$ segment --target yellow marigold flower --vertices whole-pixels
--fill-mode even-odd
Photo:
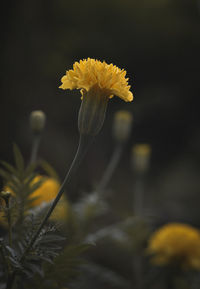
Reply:
[[[78,123],[79,131],[81,135],[91,136],[95,136],[100,130],[103,124],[108,101],[110,97],[111,98],[115,95],[126,101],[133,101],[133,96],[130,91],[130,87],[128,84],[128,78],[125,77],[127,71],[119,69],[119,68],[112,64],[107,64],[105,61],[103,62],[93,59],[87,58],[89,59],[80,60],[80,62],[75,62],[73,66],[73,70],[67,71],[65,76],[63,76],[61,80],[62,84],[59,88],[66,89],[80,89],[82,96],[82,101],[81,106],[79,112]]]
[[[187,224],[175,223],[170,223],[165,225],[155,232],[150,239],[147,251],[148,253],[152,254],[152,262],[157,265],[177,264],[184,269],[195,269],[200,270],[200,231]]]
[[[34,178],[32,185],[36,183],[41,180],[43,180],[41,186],[37,189],[30,195],[30,199],[34,199],[31,203],[31,207],[33,208],[39,206],[43,203],[46,203],[54,200],[59,190],[60,186],[60,184],[56,179],[44,176],[39,175]],[[67,219],[69,212],[69,204],[66,198],[63,196],[56,207],[50,219],[56,221],[63,221]],[[0,211],[0,224],[4,226],[5,227],[7,226],[7,222],[4,216],[4,213]],[[7,185],[6,189],[12,192],[10,193],[13,194],[12,190]],[[2,204],[4,203],[1,204],[1,199],[0,201],[0,205],[4,205]]]
[[[133,95],[130,91],[130,85],[128,85],[128,78],[126,78],[126,70],[120,69],[116,66],[112,64],[107,64],[104,60],[103,62],[94,59],[88,58],[89,59],[80,60],[80,62],[75,62],[73,66],[73,70],[67,71],[65,76],[63,76],[61,80],[62,84],[59,88],[66,89],[81,89],[81,93],[83,94],[83,90],[88,91],[94,86],[97,86],[99,90],[103,90],[107,95],[110,99],[114,95],[118,96],[125,101],[133,101]]]
[[[56,196],[58,192],[60,187],[60,183],[55,179],[38,175],[38,176],[35,177],[33,181],[33,184],[41,180],[43,180],[43,182],[40,187],[33,192],[30,196],[31,198],[35,198],[32,203],[31,205],[34,207],[39,205],[43,202],[48,202],[53,200]]]
[[[33,184],[43,179],[44,180],[40,187],[36,190],[30,195],[30,198],[34,198],[33,202],[31,203],[32,207],[35,207],[40,205],[45,202],[49,202],[54,200],[57,195],[58,192],[60,187],[60,183],[55,179],[54,178],[46,177],[38,175],[39,176],[34,177]],[[57,221],[64,221],[67,219],[69,211],[69,204],[67,200],[63,195],[62,197],[58,203],[52,214],[50,218],[50,220]]]

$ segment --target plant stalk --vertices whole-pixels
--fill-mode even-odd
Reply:
[[[34,138],[33,140],[31,153],[30,162],[31,164],[35,162],[37,160],[37,156],[40,143],[41,139],[41,133],[39,134],[34,134]]]
[[[9,243],[10,248],[12,245],[12,227],[11,220],[10,207],[9,202],[10,204],[10,198],[7,198],[6,201],[7,214],[8,226]]]
[[[108,184],[118,164],[122,154],[123,150],[123,144],[119,143],[118,143],[115,148],[114,152],[108,165],[98,186],[96,190],[97,190],[97,192],[101,194],[104,191]]]
[[[64,191],[66,183],[68,183],[71,179],[71,178],[76,171],[80,164],[91,142],[92,138],[89,136],[84,135],[80,135],[79,145],[76,154],[68,172],[67,172],[63,182],[57,195],[48,211],[43,220],[41,224],[34,235],[24,253],[21,259],[21,261],[23,260],[26,254],[31,248],[34,244],[41,231],[51,215],[62,195]]]
[[[38,237],[41,231],[47,222],[52,213],[61,197],[64,191],[65,187],[65,186],[71,179],[74,174],[78,168],[87,150],[93,139],[93,137],[85,135],[80,135],[79,144],[76,154],[68,172],[67,172],[63,182],[57,195],[47,213],[44,218],[42,222],[35,233],[30,241],[29,245],[28,245],[21,258],[20,261],[22,263],[27,254],[34,244]],[[12,272],[14,273],[8,278],[7,286],[6,289],[11,289],[14,283],[16,275],[16,272]]]

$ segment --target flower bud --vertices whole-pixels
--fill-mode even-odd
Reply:
[[[31,128],[34,133],[38,133],[42,132],[45,126],[46,120],[46,116],[44,112],[39,110],[34,110],[36,111],[32,111],[30,115],[30,124]]]
[[[4,199],[7,203],[7,199],[8,201],[11,195],[11,192],[7,191],[1,191],[0,194],[0,198]]]
[[[117,112],[116,112],[114,116],[113,129],[113,135],[116,141],[122,143],[127,141],[131,131],[132,126],[133,118],[132,114],[129,111],[121,110]]]
[[[94,136],[98,134],[103,125],[105,117],[105,114],[109,97],[106,90],[101,90],[97,87],[99,86],[94,86],[88,91],[82,90],[82,101],[81,106],[79,112],[78,121],[78,125],[79,131],[81,135],[87,135]]]
[[[149,144],[137,144],[133,146],[132,151],[132,165],[134,170],[142,173],[148,170],[150,161],[151,152],[151,148]]]

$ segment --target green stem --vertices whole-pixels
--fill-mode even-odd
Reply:
[[[37,158],[37,155],[38,151],[41,138],[41,134],[35,134],[34,137],[32,147],[30,161],[31,164],[35,162]]]
[[[120,142],[115,148],[114,152],[108,165],[98,186],[96,190],[100,193],[104,191],[108,184],[117,166],[120,159],[121,155],[123,151],[123,146]]]
[[[28,246],[24,252],[20,260],[21,264],[22,263],[27,254],[34,244],[38,237],[41,231],[51,215],[62,195],[64,191],[66,183],[68,183],[71,179],[71,178],[78,168],[87,150],[93,139],[93,137],[85,135],[80,135],[79,145],[76,154],[68,172],[67,173],[62,184],[58,193],[47,213],[44,218],[41,224],[33,236]],[[6,289],[11,289],[14,283],[16,275],[16,271],[11,274],[8,280]]]
[[[13,272],[10,276],[9,274],[8,280],[6,285],[6,289],[11,289],[13,287],[16,275],[16,272]]]
[[[133,213],[136,217],[143,218],[144,212],[143,204],[144,200],[144,182],[145,178],[144,173],[137,173],[139,174],[135,174],[135,178],[136,178],[134,186],[133,203]],[[133,263],[132,261],[133,267],[133,278],[134,276],[133,284],[133,288],[140,289],[142,289],[143,285],[143,261],[141,248],[138,248],[138,252],[135,253],[133,257]]]
[[[75,172],[79,166],[81,161],[87,150],[87,149],[93,138],[90,137],[90,136],[82,135],[80,137],[78,149],[70,168],[66,175],[58,193],[47,213],[44,218],[41,224],[32,238],[21,259],[22,262],[24,258],[30,249],[31,249],[40,233],[46,223],[51,215],[62,195],[64,191],[66,183],[70,181],[72,176]]]
[[[136,174],[136,178],[134,186],[133,203],[133,211],[135,216],[143,217],[143,210],[144,192],[144,181],[145,177],[143,173],[142,175],[141,173],[137,175]]]
[[[10,208],[9,204],[10,198],[6,198],[5,202],[6,201],[7,214],[8,226],[9,241],[9,245],[11,248],[12,244],[12,228],[11,219]]]

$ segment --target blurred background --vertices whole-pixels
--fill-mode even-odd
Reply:
[[[114,141],[112,137],[112,122],[114,113],[120,109],[127,109],[133,113],[134,123],[131,135],[117,169],[109,185],[109,189],[113,191],[112,198],[113,209],[119,212],[132,211],[131,202],[134,178],[130,162],[131,147],[136,143],[149,143],[152,148],[151,166],[147,176],[145,187],[145,205],[157,218],[158,223],[169,221],[184,221],[196,225],[200,224],[199,202],[200,182],[199,174],[200,164],[199,106],[197,101],[199,96],[200,12],[200,0],[87,0],[83,1],[51,0],[23,0],[13,1],[4,1],[2,10],[1,65],[1,100],[0,129],[1,133],[0,158],[12,162],[12,143],[16,142],[22,150],[28,163],[32,138],[29,126],[29,115],[32,110],[43,110],[47,116],[47,123],[39,151],[39,155],[47,160],[57,171],[62,179],[69,166],[76,150],[78,141],[77,116],[80,105],[80,91],[64,91],[59,89],[60,81],[66,70],[70,69],[75,61],[89,57],[105,61],[126,69],[135,98],[132,103],[126,103],[116,97],[110,101],[103,129],[97,137],[82,165],[68,195],[74,202],[81,193],[91,191],[101,178],[114,147]]]

